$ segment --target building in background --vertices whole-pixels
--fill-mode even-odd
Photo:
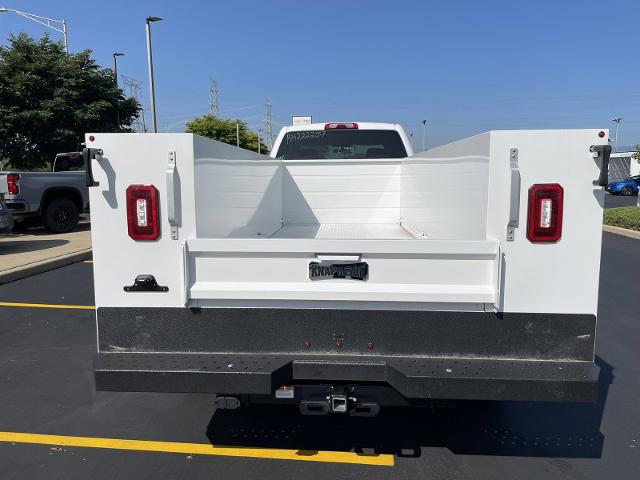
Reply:
[[[609,165],[609,181],[616,181],[621,180],[630,176],[640,175],[640,161],[633,158],[633,156],[636,152],[636,148],[633,146],[621,146],[613,148]]]

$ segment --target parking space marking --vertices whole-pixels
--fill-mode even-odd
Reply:
[[[81,263],[86,263],[91,264],[94,262],[91,260],[86,260]]]
[[[173,453],[192,455],[202,455],[302,461],[333,463],[342,463],[381,466],[394,466],[394,456],[390,454],[363,455],[352,452],[294,450],[296,449],[278,449],[243,447],[226,447],[207,444],[123,439],[51,435],[14,432],[0,432],[0,442],[30,444],[53,445],[63,447],[78,447],[138,451]]]
[[[5,307],[33,308],[65,309],[96,310],[96,306],[84,305],[75,305],[53,304],[26,303],[8,302],[0,302],[0,307],[4,306]]]

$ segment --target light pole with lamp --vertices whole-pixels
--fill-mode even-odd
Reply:
[[[617,147],[618,141],[619,126],[621,122],[623,119],[622,117],[618,117],[611,120],[616,124],[615,132],[614,147]]]
[[[63,34],[65,52],[69,54],[68,45],[68,40],[66,20],[63,19],[59,20],[37,15],[30,13],[4,7],[0,7],[0,13],[13,13],[26,18]]]
[[[161,21],[163,18],[150,16],[146,18],[146,34],[147,42],[148,64],[149,75],[150,95],[150,101],[152,125],[152,129],[153,133],[157,133],[157,124],[155,104],[154,78],[153,73],[152,47],[151,44],[151,33],[150,24],[153,22]]]

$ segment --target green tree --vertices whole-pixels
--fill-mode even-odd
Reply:
[[[258,151],[258,134],[249,130],[246,124],[240,120],[226,119],[222,119],[210,114],[198,117],[186,124],[186,132],[193,133],[225,143],[233,145],[237,145],[237,129],[239,124],[239,147],[254,151]],[[267,146],[260,140],[260,149],[261,153],[268,154]]]
[[[99,68],[88,49],[68,56],[61,43],[52,41],[47,35],[36,41],[25,33],[9,37],[9,45],[0,47],[0,160],[4,159],[12,168],[21,169],[42,168],[54,159],[55,153],[78,150],[86,132],[105,132],[130,131],[130,126],[140,110],[140,106],[134,98],[125,98],[122,91],[115,87],[112,69]],[[117,125],[117,105],[120,115],[120,125]]]

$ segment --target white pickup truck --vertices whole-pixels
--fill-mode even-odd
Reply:
[[[85,154],[90,190],[98,344],[94,378],[98,390],[215,393],[217,408],[235,408],[253,402],[297,403],[302,414],[323,415],[330,412],[371,417],[384,405],[419,405],[433,399],[476,399],[592,402],[596,400],[598,372],[594,357],[603,199],[610,149],[606,130],[491,131],[414,155],[401,126],[386,124],[346,122],[287,127],[279,133],[271,158],[190,134],[87,134]]]

